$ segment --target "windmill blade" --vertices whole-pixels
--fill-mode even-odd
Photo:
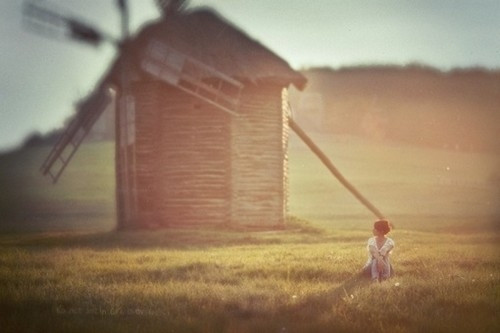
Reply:
[[[121,21],[122,37],[124,40],[128,38],[129,34],[129,15],[128,4],[126,0],[117,0],[117,6],[121,14]]]
[[[40,169],[44,175],[49,175],[55,184],[59,178],[93,125],[112,100],[106,84],[102,84],[95,90],[79,105],[77,112],[56,143],[47,157]]]
[[[140,65],[143,70],[151,75],[180,89],[220,109],[233,115],[237,115],[237,110],[242,90],[244,86],[240,82],[209,66],[189,56],[184,54],[164,43],[157,40],[151,40],[144,54]]]
[[[60,39],[67,38],[67,30],[65,22],[60,15],[52,11],[47,10],[32,3],[25,3],[23,9],[23,22],[25,25],[31,32],[55,39]]]
[[[33,28],[41,28],[45,35],[57,36],[60,37],[64,36],[71,39],[89,44],[97,47],[102,41],[106,40],[117,45],[118,41],[111,36],[97,29],[77,18],[64,15],[53,9],[46,8],[34,3],[29,2],[24,5],[23,11],[26,23]]]

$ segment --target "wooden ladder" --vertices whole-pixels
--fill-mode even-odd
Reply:
[[[95,123],[106,107],[111,101],[111,97],[108,91],[101,85],[81,105],[77,113],[70,122],[52,149],[39,170],[45,175],[49,175],[55,184],[88,133],[94,123]]]

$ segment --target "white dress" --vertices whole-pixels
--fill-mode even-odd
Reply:
[[[385,243],[379,248],[377,246],[376,237],[371,237],[368,241],[367,248],[369,255],[367,263],[365,265],[364,269],[370,269],[372,279],[377,280],[386,279],[390,277],[391,273],[390,254],[396,243],[390,238],[386,237]],[[374,254],[377,253],[383,257],[384,266],[381,272],[378,271],[377,266],[377,261],[374,257]]]

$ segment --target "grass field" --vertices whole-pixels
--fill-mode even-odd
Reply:
[[[35,148],[0,156],[0,223],[0,332],[93,332],[97,331],[114,332],[158,331],[167,332],[500,332],[500,283],[499,156],[445,151],[394,145],[379,145],[345,137],[314,136],[316,140],[338,167],[397,227],[391,234],[397,245],[393,255],[396,277],[380,284],[371,284],[356,275],[366,259],[365,244],[371,232],[372,216],[343,189],[299,142],[292,141],[290,149],[290,224],[282,231],[246,232],[213,228],[114,233],[113,147],[109,144],[91,144],[84,146],[57,186],[52,186],[39,176],[37,169],[47,152],[46,148]]]

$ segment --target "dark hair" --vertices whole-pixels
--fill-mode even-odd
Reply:
[[[374,223],[374,229],[384,234],[384,235],[388,233],[391,229],[389,222],[386,220],[379,220]]]

